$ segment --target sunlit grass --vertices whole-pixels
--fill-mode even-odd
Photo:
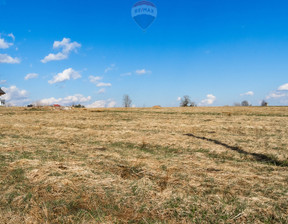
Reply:
[[[0,220],[4,223],[160,223],[287,223],[288,197],[288,137],[288,107],[247,108],[221,107],[219,108],[166,108],[156,109],[144,108],[122,109],[77,109],[70,111],[54,111],[49,108],[30,109],[24,108],[0,108],[1,121],[0,128]]]

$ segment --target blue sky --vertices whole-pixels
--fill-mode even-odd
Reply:
[[[288,105],[288,2],[284,0],[267,1],[263,0],[205,0],[151,1],[157,6],[158,14],[153,24],[144,33],[131,17],[131,7],[138,1],[60,0],[0,0],[0,85],[7,93],[5,99],[12,105],[25,105],[36,101],[45,104],[59,103],[64,104],[79,103],[92,107],[108,107],[121,106],[123,94],[129,94],[135,106],[179,106],[178,98],[188,94],[198,105],[207,106],[231,105],[246,99],[255,106],[264,98],[271,105]]]

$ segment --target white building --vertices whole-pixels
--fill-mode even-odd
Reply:
[[[0,106],[4,106],[5,104],[5,100],[3,99],[1,99],[1,96],[5,94],[5,93],[0,87],[0,102]]]

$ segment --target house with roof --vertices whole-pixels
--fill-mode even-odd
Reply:
[[[3,99],[1,99],[1,96],[6,94],[5,93],[0,87],[0,107],[1,106],[5,106],[5,100]]]

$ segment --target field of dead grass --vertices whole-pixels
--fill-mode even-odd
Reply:
[[[288,107],[269,107],[265,108],[255,107],[220,107],[218,108],[191,108],[77,109],[69,111],[54,111],[48,108],[0,108],[0,223],[224,223],[288,223]]]

